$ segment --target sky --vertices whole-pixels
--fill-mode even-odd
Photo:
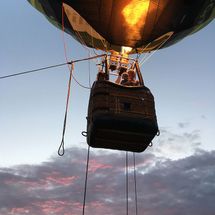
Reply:
[[[142,153],[136,154],[136,163],[138,198],[138,214],[151,215],[171,215],[191,214],[200,215],[213,215],[215,210],[213,202],[215,194],[215,161],[214,131],[215,117],[214,113],[215,105],[215,90],[214,55],[215,21],[200,31],[175,45],[157,52],[144,63],[141,69],[146,86],[150,88],[155,98],[157,117],[161,135],[153,140],[153,146]],[[71,95],[65,139],[65,154],[62,158],[57,155],[57,151],[60,144],[65,108],[69,71],[67,65],[32,74],[0,80],[0,215],[45,215],[49,214],[58,215],[72,215],[81,214],[82,209],[87,150],[87,143],[81,132],[86,130],[86,119],[88,100],[90,91],[79,86],[72,81]],[[0,24],[1,28],[0,51],[0,76],[21,72],[66,62],[66,58],[74,60],[90,56],[89,49],[84,48],[69,36],[64,35],[66,47],[66,56],[64,49],[63,35],[61,31],[54,27],[25,0],[17,1],[8,0],[1,3],[0,11]],[[125,153],[116,151],[91,149],[90,155],[88,189],[86,199],[86,214],[126,214],[125,185]],[[79,82],[85,86],[92,84],[97,71],[94,61],[75,64],[74,73]],[[132,153],[129,153],[129,212],[133,215],[135,210]]]

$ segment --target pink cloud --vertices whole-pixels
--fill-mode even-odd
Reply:
[[[29,208],[12,208],[10,212],[8,213],[12,215],[23,214],[29,214],[30,210]]]
[[[81,208],[82,210],[82,205],[78,202],[68,201],[52,200],[48,200],[46,201],[42,201],[34,203],[33,204],[35,207],[36,205],[37,210],[41,211],[44,215],[54,214],[73,215],[80,214]],[[69,211],[71,212],[68,212]]]
[[[111,165],[103,164],[98,161],[99,160],[93,159],[91,161],[90,159],[89,168],[89,172],[93,173],[97,171],[98,170],[110,169],[113,168]]]
[[[78,177],[74,176],[69,176],[65,177],[58,175],[49,175],[51,176],[47,176],[46,179],[47,182],[52,184],[66,186],[73,184],[74,182]]]

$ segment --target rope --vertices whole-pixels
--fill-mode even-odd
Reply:
[[[90,151],[90,146],[88,146],[87,160],[86,167],[85,181],[84,192],[83,206],[82,215],[86,214],[85,213],[85,209],[86,199],[87,188],[88,174],[89,163]]]
[[[105,49],[106,53],[107,51],[107,46],[105,42],[104,42],[102,37],[101,36],[98,32],[96,32],[97,34],[100,38],[100,40]],[[90,25],[88,25],[92,28],[90,28],[91,34],[90,33],[91,38],[91,42],[93,47],[94,47],[94,37],[92,35],[93,30],[94,30],[92,26]],[[97,54],[94,48],[93,49],[94,54],[96,54],[97,56]],[[86,46],[86,43],[85,44]]]
[[[36,69],[26,71],[18,73],[15,73],[3,76],[0,76],[0,80],[3,79],[9,78],[11,77],[23,75],[31,73],[34,73],[40,71],[49,69],[62,66],[66,65],[70,65],[79,62],[93,59],[102,57],[106,56],[106,54],[102,54],[100,55],[94,56],[86,58],[79,59],[64,63],[53,65],[45,67],[43,67]],[[88,88],[89,90],[89,87],[86,87],[82,85],[79,82],[79,85],[85,88]],[[75,81],[75,78],[72,74],[72,79],[73,77]],[[70,69],[71,71],[71,68]]]
[[[65,40],[64,31],[65,33],[64,18],[64,10],[63,3],[64,5],[64,0],[62,0],[61,13],[61,21],[62,31],[62,35],[64,50],[64,55],[66,59],[67,63],[68,62],[67,53],[67,49]]]
[[[78,31],[75,31],[76,34],[79,39],[80,43],[81,44],[83,49],[87,50],[89,55],[91,56],[92,54],[91,55],[91,50],[86,44],[81,35]],[[98,56],[98,55],[94,49],[93,47],[92,49],[93,51],[96,56]],[[97,63],[96,60],[95,63]]]
[[[67,53],[67,49],[66,45],[64,31],[65,33],[64,18],[64,10],[63,3],[64,5],[64,0],[62,0],[61,12],[62,14],[61,19],[62,17],[61,21],[62,31],[62,36],[64,48],[64,55],[67,62],[69,62],[68,60]],[[78,82],[78,81],[74,76],[72,73],[72,77],[77,84],[83,88],[87,89],[91,89],[90,88],[83,85]],[[69,72],[71,69],[69,65],[68,64]]]
[[[66,107],[63,126],[62,138],[61,143],[58,150],[58,154],[59,156],[63,156],[65,151],[64,146],[64,139],[66,127],[67,116],[69,103],[70,93],[71,86],[72,76],[73,71],[73,67],[72,65],[70,72],[69,80],[68,85],[67,97],[66,102]]]
[[[91,90],[91,65],[89,60],[88,63],[88,70],[89,80],[88,78],[89,82],[89,87]],[[90,57],[90,53],[88,53],[88,57]]]
[[[140,66],[140,67],[149,59],[164,45],[171,37],[172,35],[171,33],[167,38],[167,39],[162,42],[157,48],[158,49],[154,50],[155,51],[151,53],[148,57],[144,57],[139,64]]]
[[[62,0],[62,24],[61,22],[62,28],[62,34],[64,46],[64,54],[67,61],[68,62],[67,54],[67,50],[66,46],[65,37],[64,32],[65,34],[64,18],[64,9],[63,5],[64,1]],[[94,59],[105,56],[104,54],[102,55],[97,55],[95,52],[96,56],[89,57],[87,58],[74,61],[70,62],[72,63],[79,62],[81,61]],[[76,33],[79,37],[79,38],[81,41],[82,47],[84,47],[88,52],[90,56],[90,51],[88,47],[86,45],[79,32],[76,32]],[[72,77],[77,84],[81,87],[87,89],[91,89],[91,85],[90,87],[85,86],[78,81],[74,76],[72,73]],[[68,64],[69,69],[70,71],[70,68]]]
[[[74,31],[76,35],[79,40],[79,41],[82,46],[82,48],[88,51],[89,55],[93,55],[91,53],[91,49],[87,46],[84,40],[79,31]],[[64,11],[63,6],[64,0],[62,0],[62,25],[63,35],[64,33]],[[107,48],[106,43],[104,43],[100,35],[101,34],[97,34],[100,36],[100,39],[103,45],[106,49],[106,53],[107,52]],[[92,26],[90,26],[91,28],[91,38],[92,42],[91,40],[93,47],[94,45],[94,43],[92,34],[92,30],[93,30]],[[95,50],[94,48],[92,49],[95,55],[98,55]],[[72,78],[80,85],[74,77]],[[88,88],[86,87],[84,87],[84,88]],[[83,88],[83,84],[82,86]],[[64,41],[65,43],[65,40]]]
[[[72,64],[78,62],[89,60],[102,57],[107,56],[106,54],[100,54],[102,55],[98,55],[86,58],[78,59],[70,62],[70,64]]]
[[[80,86],[84,88],[91,89],[88,87],[86,87],[78,82],[73,75],[74,67],[74,63],[79,62],[86,60],[95,59],[93,58],[98,58],[98,56],[92,56],[94,57],[83,58],[85,59],[80,59],[73,61],[70,62],[70,63],[67,63],[70,71],[70,75],[69,79],[68,88],[67,96],[66,107],[64,119],[63,128],[62,138],[61,143],[58,150],[58,154],[59,156],[63,156],[65,152],[64,144],[64,140],[66,127],[67,115],[68,111],[69,101],[71,85],[72,77],[79,85]],[[67,53],[66,45],[65,41],[64,32],[64,13],[63,4],[63,0],[62,1],[62,28],[63,34],[62,34],[64,46],[64,51],[65,57],[67,61],[68,62]],[[68,65],[71,64],[71,67]]]
[[[134,169],[134,181],[135,195],[135,210],[136,214],[135,212],[136,215],[138,214],[138,210],[137,199],[138,201],[137,196],[137,186],[136,171],[136,164],[135,153],[133,153],[133,157]]]
[[[150,47],[151,43],[148,43],[143,49],[141,52],[137,53],[136,60],[140,60],[139,59],[141,55],[148,47],[149,45]],[[145,57],[144,55],[143,60]]]
[[[92,30],[93,30],[92,26],[90,26],[91,28],[90,27],[91,33],[91,41],[92,45],[91,43],[92,47],[94,47],[94,40],[92,34]],[[98,55],[95,50],[94,48],[93,50],[94,54],[97,55]],[[91,51],[90,49],[89,54],[91,54],[90,51]]]
[[[87,49],[89,49],[86,45],[86,44],[83,39],[79,32],[74,30],[74,31],[76,35],[79,40],[79,41],[82,46],[82,47],[88,51],[90,51]],[[61,22],[62,20],[61,26],[62,24],[63,38],[64,36],[64,31],[65,33],[64,28],[65,30],[64,23],[64,10],[63,3],[64,5],[64,0],[62,0],[62,18]],[[65,39],[64,40],[65,42]]]
[[[130,214],[129,213],[129,183],[128,179],[129,181],[128,165],[128,153],[126,150],[126,163],[125,167],[126,179],[126,215]],[[138,215],[138,206],[137,189],[137,183],[136,168],[136,164],[135,153],[133,153],[133,158],[134,170],[133,168],[134,172],[134,182],[135,198],[135,214]]]
[[[80,43],[82,46],[82,48],[88,51],[89,55],[91,55],[91,50],[87,45],[81,35],[79,31],[75,31],[77,38],[79,38]],[[97,55],[99,55],[95,52],[94,48],[93,50],[94,54]],[[92,31],[92,26],[91,28],[91,33]],[[92,35],[91,36],[92,38]]]
[[[128,153],[126,150],[126,214],[128,215]]]
[[[60,63],[62,64],[53,65],[49,66],[36,69],[26,71],[18,73],[11,74],[4,76],[0,76],[0,79],[4,79],[16,76],[25,75],[25,74],[34,73],[42,70],[46,70],[52,68],[63,66],[68,64],[70,63]]]
[[[82,59],[77,60],[75,61],[71,61],[72,63],[77,62],[88,60],[94,59],[106,56],[105,54],[101,54],[101,55],[94,56]],[[91,89],[91,86],[89,87],[83,85],[79,82],[78,81],[74,76],[73,74],[72,77],[79,86],[86,89]]]

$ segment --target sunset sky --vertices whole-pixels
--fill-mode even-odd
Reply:
[[[215,105],[215,88],[214,55],[215,21],[199,32],[187,38],[175,45],[157,52],[143,64],[141,69],[146,86],[150,88],[155,97],[157,117],[161,135],[153,140],[153,146],[142,153],[136,155],[138,199],[138,210],[140,215],[191,215],[213,215],[215,211],[214,199],[215,193],[215,147],[214,143]],[[88,100],[90,91],[79,86],[72,81],[71,95],[65,139],[65,154],[62,158],[57,155],[57,151],[60,144],[64,117],[69,69],[64,66],[31,74],[0,80],[0,215],[49,215],[77,215],[82,213],[83,196],[87,150],[86,140],[80,133],[86,129],[86,119]],[[72,60],[88,57],[90,50],[85,48],[69,36],[65,35],[66,53],[65,57],[63,37],[62,32],[53,26],[25,0],[17,1],[8,0],[1,3],[0,12],[1,37],[0,42],[0,76],[2,76],[66,62],[66,57]],[[125,152],[91,149],[89,171],[89,177],[86,201],[86,214],[122,215],[126,213],[125,186]],[[82,85],[89,86],[89,72],[91,85],[97,71],[94,61],[75,64],[75,76]],[[129,153],[129,214],[135,213],[132,153]]]

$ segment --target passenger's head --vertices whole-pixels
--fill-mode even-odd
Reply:
[[[136,75],[135,71],[131,69],[128,71],[128,75],[129,79],[133,79],[131,80],[135,79]]]
[[[106,79],[106,74],[104,72],[100,71],[97,75],[97,79],[98,81],[102,81]]]
[[[122,75],[122,79],[124,80],[128,80],[128,73],[126,72],[125,71]]]

